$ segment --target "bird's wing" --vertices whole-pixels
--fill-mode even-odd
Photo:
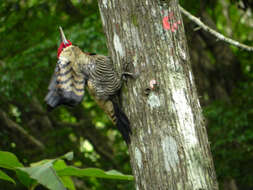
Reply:
[[[84,95],[84,91],[86,80],[85,80],[83,75],[74,71],[72,67],[73,67],[73,63],[65,59],[59,59],[56,65],[55,71],[51,80],[48,88],[49,92],[45,98],[45,100],[50,108],[54,108],[62,104],[70,106],[73,106],[79,104],[82,100]]]

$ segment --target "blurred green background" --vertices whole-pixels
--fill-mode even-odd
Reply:
[[[86,93],[83,104],[75,108],[61,107],[50,113],[46,112],[46,106],[43,100],[47,92],[47,87],[55,67],[57,51],[60,41],[59,37],[58,26],[62,26],[68,39],[85,51],[107,54],[106,40],[101,23],[97,1],[91,0],[2,0],[0,6],[0,150],[13,152],[25,165],[37,161],[47,158],[53,158],[74,150],[75,158],[70,164],[83,168],[90,167],[96,167],[106,170],[115,169],[126,174],[131,174],[127,148],[119,133],[104,114]],[[221,189],[229,190],[235,187],[242,190],[253,189],[253,67],[253,54],[225,44],[198,28],[195,24],[184,18],[187,39],[200,100],[206,117],[208,133],[218,178]],[[249,45],[253,45],[253,18],[252,14],[253,0],[208,0],[204,1],[190,0],[181,0],[180,3],[183,7],[196,16],[201,18],[203,22],[227,36]],[[117,190],[134,189],[134,182],[124,181],[105,180],[93,178],[74,179],[77,189],[84,190]],[[26,189],[20,184],[14,185],[0,180],[0,187],[7,190],[18,189]]]

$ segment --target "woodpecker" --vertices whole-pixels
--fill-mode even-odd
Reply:
[[[126,115],[120,108],[117,98],[123,82],[122,77],[125,74],[119,75],[115,70],[111,58],[106,56],[88,53],[84,53],[79,47],[75,46],[68,40],[67,40],[61,27],[60,26],[61,41],[62,41],[58,49],[57,55],[58,59],[54,72],[48,88],[48,93],[45,98],[48,108],[51,110],[61,105],[74,106],[82,102],[86,87],[89,93],[94,99],[100,108],[102,108],[109,117],[113,123],[118,128],[127,144],[130,144],[130,136],[131,132],[130,123]]]

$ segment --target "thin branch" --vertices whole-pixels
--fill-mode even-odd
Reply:
[[[18,124],[10,119],[4,111],[0,109],[0,119],[5,123],[6,127],[7,127],[13,130],[17,131],[25,137],[33,144],[35,145],[42,150],[46,149],[45,148],[44,144],[31,135]]]
[[[226,37],[220,33],[212,29],[206,25],[198,18],[194,16],[190,13],[180,6],[179,7],[180,9],[183,14],[189,19],[195,23],[199,26],[204,30],[207,32],[208,32],[213,35],[220,40],[232,45],[236,46],[244,50],[251,51],[253,51],[253,47],[251,46],[246,45],[234,40],[230,38]]]

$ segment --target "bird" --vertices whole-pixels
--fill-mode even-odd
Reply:
[[[61,105],[76,106],[82,102],[85,92],[85,87],[100,108],[102,108],[109,117],[114,125],[116,125],[126,143],[130,144],[130,136],[132,133],[129,120],[125,113],[122,110],[118,101],[121,87],[122,87],[124,74],[130,74],[128,73],[123,73],[121,74],[115,70],[112,59],[110,57],[93,53],[85,53],[77,46],[73,45],[70,41],[66,39],[63,29],[59,26],[61,38],[61,43],[58,49],[57,56],[58,60],[52,77],[48,87],[48,92],[45,98],[48,108],[50,111]]]

